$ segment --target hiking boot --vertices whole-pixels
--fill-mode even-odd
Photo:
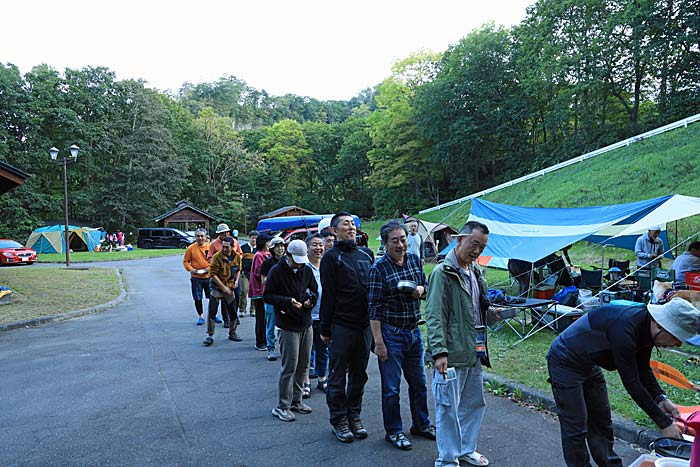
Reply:
[[[366,439],[368,436],[368,432],[364,427],[360,418],[349,418],[349,428],[356,439]]]
[[[302,414],[308,414],[312,413],[312,408],[302,402],[293,402],[290,408],[291,412],[296,412]]]
[[[225,321],[224,324],[223,328],[224,326],[224,328],[228,328],[230,327],[230,323],[229,321]]]
[[[204,345],[206,346],[210,346],[212,345],[214,341],[212,337],[211,336],[207,336],[203,342]]]
[[[402,450],[412,450],[412,443],[408,439],[403,432],[399,432],[399,433],[391,435],[385,435],[385,439],[391,443],[395,447]]]
[[[272,409],[272,415],[277,417],[281,420],[286,422],[290,422],[295,421],[295,415],[288,409],[284,409],[277,407],[276,407]]]
[[[349,425],[347,419],[344,419],[334,424],[333,425],[333,431],[335,435],[338,440],[344,443],[349,443],[353,442],[354,438],[353,434],[350,430]]]
[[[414,427],[411,427],[410,432],[412,435],[419,436],[432,440],[436,440],[436,427],[433,425],[429,425],[426,429],[422,430],[415,429]]]
[[[268,351],[267,360],[270,361],[275,361],[277,360],[277,356],[275,354],[274,350],[270,350]]]
[[[238,334],[234,332],[235,333],[230,334],[228,338],[232,341],[238,342],[242,341],[242,339]]]

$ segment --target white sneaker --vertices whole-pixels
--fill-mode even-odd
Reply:
[[[290,422],[295,421],[295,415],[288,409],[282,409],[278,407],[276,407],[272,409],[272,415],[277,417],[281,420],[286,422]]]

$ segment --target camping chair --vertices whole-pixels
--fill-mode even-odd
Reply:
[[[584,288],[589,289],[596,291],[600,291],[603,275],[603,270],[596,270],[590,271],[582,268],[580,271],[581,275],[581,281],[580,288]]]
[[[613,259],[609,259],[609,264],[608,269],[615,267],[619,268],[623,273],[624,275],[628,275],[630,272],[630,262],[629,260],[625,261],[618,261]]]

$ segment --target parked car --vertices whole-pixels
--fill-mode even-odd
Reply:
[[[37,254],[35,250],[24,247],[23,245],[13,240],[7,239],[0,239],[0,264],[4,265],[15,264],[34,264],[37,260]]]
[[[145,249],[158,248],[186,248],[195,241],[194,237],[189,236],[184,232],[174,228],[138,228],[137,247]]]

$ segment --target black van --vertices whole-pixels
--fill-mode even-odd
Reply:
[[[186,248],[194,242],[194,238],[186,233],[174,228],[139,228],[138,232],[137,247],[145,249],[158,248]]]

